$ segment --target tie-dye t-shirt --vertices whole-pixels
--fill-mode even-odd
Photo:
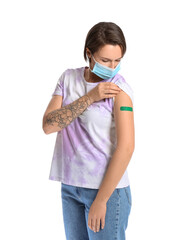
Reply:
[[[69,185],[95,189],[99,189],[107,169],[109,163],[116,148],[116,132],[113,112],[114,98],[106,98],[106,100],[103,99],[97,102],[92,103],[83,113],[76,118],[65,128],[57,132],[57,135],[52,160],[51,168],[49,178],[51,180],[59,181]],[[84,75],[85,67],[80,67],[82,68],[70,69],[65,70],[58,80],[56,87],[52,95],[59,95],[63,96],[62,108],[63,107],[73,102],[86,94],[100,83],[100,82],[94,83],[85,81]],[[122,90],[128,94],[133,102],[133,91],[127,82],[120,74],[116,74],[114,77],[107,80],[102,80],[101,82],[112,82],[119,86]],[[122,188],[129,185],[129,180],[127,170],[127,168],[116,188]]]

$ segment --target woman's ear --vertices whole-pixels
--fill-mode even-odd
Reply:
[[[86,54],[89,60],[90,63],[91,61],[91,52],[88,47],[87,49],[86,47]]]

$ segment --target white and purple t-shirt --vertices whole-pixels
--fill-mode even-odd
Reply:
[[[80,115],[76,118],[65,128],[57,132],[57,136],[53,155],[49,179],[62,182],[69,185],[95,189],[99,189],[100,186],[105,174],[109,163],[116,148],[116,142],[117,144],[114,116],[113,114],[114,98],[106,98],[92,104]],[[59,95],[63,96],[62,107],[73,102],[86,94],[100,83],[100,82],[95,83],[87,82],[84,77],[85,66],[80,68],[72,69],[68,69],[64,72],[63,72],[58,81],[55,89],[52,95]],[[134,103],[133,91],[127,82],[120,74],[117,74],[112,78],[100,81],[103,82],[112,82],[119,86],[123,91],[127,93]],[[122,188],[128,186],[129,184],[127,168],[116,188]]]

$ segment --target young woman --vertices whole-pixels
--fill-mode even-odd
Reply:
[[[84,58],[89,61],[89,67],[82,67],[74,69],[68,69],[63,72],[58,81],[50,102],[44,114],[43,121],[43,129],[46,134],[57,132],[57,136],[54,151],[49,179],[61,182],[61,194],[64,226],[67,240],[110,240],[114,239],[125,240],[125,231],[128,225],[128,218],[131,210],[132,202],[129,180],[127,171],[127,167],[134,151],[135,142],[134,131],[133,102],[133,90],[122,76],[118,73],[124,55],[126,51],[126,44],[124,35],[120,27],[114,23],[110,22],[100,22],[91,28],[87,35],[84,50]]]

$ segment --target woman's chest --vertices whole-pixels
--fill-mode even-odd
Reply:
[[[113,120],[113,105],[114,103],[113,98],[104,98],[106,99],[102,99],[99,101],[94,102],[85,109],[79,116],[81,123],[86,124],[92,124],[92,122],[94,126],[109,126]],[[67,86],[65,86],[65,92],[62,104],[62,106],[65,106],[74,102],[80,98],[85,95],[90,91],[96,86],[82,84],[77,82],[76,81],[74,85],[72,81],[72,84],[67,84]],[[79,107],[80,109],[80,104],[76,103],[75,107]]]

